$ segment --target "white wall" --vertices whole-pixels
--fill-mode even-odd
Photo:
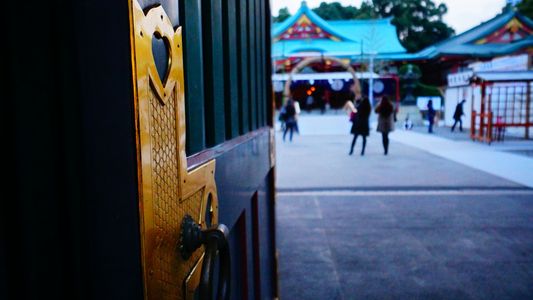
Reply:
[[[479,87],[465,86],[458,87],[450,87],[446,88],[445,95],[445,126],[452,126],[455,120],[453,118],[456,106],[461,100],[465,99],[466,101],[463,107],[465,114],[462,119],[464,128],[470,128],[471,119],[472,101],[474,96],[476,100],[475,103],[479,104],[479,100],[481,95],[481,91]],[[479,110],[479,106],[473,109]]]
[[[473,109],[479,112],[481,103],[481,87],[477,86],[474,87],[470,86],[462,86],[458,87],[448,87],[445,91],[445,104],[444,108],[445,114],[445,126],[452,126],[454,122],[453,116],[457,103],[465,98],[466,102],[463,107],[464,108],[463,125],[464,128],[470,128],[471,122],[472,100],[475,100]],[[515,128],[506,128],[506,135],[520,136],[524,136],[525,132],[524,128],[519,127]],[[498,95],[496,91],[492,96],[493,104],[499,101],[500,97],[506,97],[506,94]],[[522,87],[524,86],[516,83],[506,83],[504,84],[496,84],[495,87],[516,86]],[[516,104],[516,110],[522,104],[518,101]],[[533,82],[532,84],[532,91],[533,89]],[[533,113],[533,106],[531,110]],[[506,120],[509,122],[512,120]]]

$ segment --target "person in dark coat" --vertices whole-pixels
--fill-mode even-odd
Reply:
[[[464,110],[463,106],[466,101],[466,100],[463,99],[462,101],[457,104],[453,117],[455,121],[452,127],[451,128],[451,132],[453,132],[457,124],[458,122],[459,124],[459,129],[462,133],[463,129],[462,124],[462,117],[464,114]]]
[[[433,128],[436,112],[434,108],[433,109],[433,104],[432,100],[429,100],[427,106],[428,109],[427,116],[429,123],[428,131],[429,133],[433,133]]]
[[[378,115],[378,122],[377,131],[382,133],[382,141],[384,149],[384,155],[388,155],[389,143],[389,139],[388,134],[394,130],[394,107],[392,103],[388,98],[389,97],[384,96],[378,104],[375,109],[375,111]]]
[[[296,118],[296,110],[293,99],[289,99],[287,102],[285,106],[285,117],[284,115],[285,129],[283,135],[283,141],[285,141],[286,136],[287,132],[291,131],[290,132],[289,139],[292,143],[293,132],[295,129],[297,123]]]
[[[365,96],[359,103],[356,108],[357,112],[352,120],[351,132],[353,135],[353,139],[351,145],[349,155],[352,155],[356,141],[359,135],[361,135],[363,140],[361,155],[363,156],[365,151],[366,143],[366,138],[369,134],[369,118],[371,110],[369,99]]]

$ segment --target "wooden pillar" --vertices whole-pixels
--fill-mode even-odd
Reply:
[[[471,110],[471,123],[470,132],[470,136],[472,140],[475,140],[475,136],[476,132],[475,125],[476,112],[475,110]]]
[[[479,137],[482,138],[483,138],[484,134],[484,118],[486,114],[485,109],[486,86],[485,82],[484,81],[481,85],[481,94],[480,113],[480,120]]]
[[[475,88],[475,84],[472,84],[471,103],[471,115],[470,124],[471,122],[470,131],[470,136],[472,140],[475,140],[475,131],[476,133],[475,126],[475,122],[476,112],[474,108],[475,97],[474,92]]]
[[[526,116],[525,135],[525,139],[529,139],[529,128],[532,124],[531,119],[530,121],[531,97],[531,82],[527,82],[526,95]]]
[[[493,119],[492,120],[493,115],[491,111],[490,110],[487,114],[487,125],[486,140],[490,145],[492,141]]]

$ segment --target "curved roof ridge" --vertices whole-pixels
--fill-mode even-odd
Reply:
[[[440,52],[439,48],[444,47],[450,47],[458,45],[463,45],[479,39],[483,37],[504,25],[515,16],[519,17],[522,20],[533,26],[533,22],[526,17],[513,10],[506,10],[492,18],[477,25],[461,33],[427,47],[414,54],[422,55],[431,53],[431,57],[437,56]]]
[[[305,0],[301,2],[299,10],[293,15],[279,25],[273,30],[272,35],[274,37],[276,37],[283,33],[303,15],[305,15],[314,23],[322,29],[330,34],[339,38],[346,41],[354,41],[346,36],[338,32],[319,16],[315,13],[307,6],[307,2]]]
[[[463,43],[471,42],[478,39],[487,34],[487,31],[492,31],[505,24],[515,16],[516,12],[512,10],[508,10],[510,11],[505,11],[492,18],[457,35],[437,43],[432,46],[438,47],[444,44],[453,42],[458,40],[464,37]],[[480,36],[479,34],[472,37],[467,37],[468,35],[472,35],[476,31],[483,31]]]
[[[524,22],[524,23],[532,28],[533,28],[533,20],[532,20],[526,16],[522,14],[517,11],[515,11],[515,17],[517,17],[520,21]]]

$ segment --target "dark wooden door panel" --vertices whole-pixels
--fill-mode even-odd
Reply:
[[[164,172],[171,162],[189,166],[186,172],[193,173],[201,169],[212,170],[218,194],[220,222],[229,225],[233,264],[233,299],[253,299],[275,295],[273,231],[264,231],[273,224],[272,137],[269,121],[272,117],[267,99],[270,38],[267,33],[269,16],[259,17],[268,6],[268,1],[218,0],[133,0],[124,2],[63,2],[55,7],[44,1],[30,5],[7,2],[6,10],[20,13],[6,14],[6,69],[9,75],[3,93],[6,97],[6,129],[9,133],[8,152],[13,159],[8,163],[9,185],[16,194],[0,213],[2,239],[7,242],[0,246],[0,298],[39,298],[45,290],[49,296],[85,299],[141,299],[149,296],[145,283],[151,271],[143,268],[142,233],[143,185],[149,180],[137,172],[143,167],[139,145],[140,125],[138,95],[139,91],[147,92],[150,85],[137,85],[137,75],[134,37],[141,33],[133,30],[133,3],[138,3],[144,15],[159,7],[175,33],[181,27],[184,75],[178,89],[165,89],[168,73],[173,70],[168,61],[168,37],[161,33],[145,45],[152,49],[146,60],[155,65],[152,75],[160,78],[162,88],[152,87],[150,102],[145,103],[150,117],[172,119],[173,110],[169,107],[178,103],[176,95],[184,91],[186,95],[186,112],[178,117],[178,128],[164,127],[151,131],[153,140],[161,143],[145,151],[156,157],[182,156],[176,160],[156,160],[160,165],[158,193],[164,195],[170,211],[178,206],[172,192],[183,188],[167,184],[188,177]],[[183,145],[174,154],[166,143],[183,122],[188,130],[187,158],[180,153]],[[21,32],[35,32],[35,23],[26,20],[40,20],[39,33],[30,39]],[[178,216],[172,220],[171,235],[176,236]],[[155,299],[176,294],[157,291]],[[214,169],[202,167],[214,160],[217,164]],[[207,181],[207,176],[195,182],[201,185]],[[261,251],[256,263],[252,254]],[[175,245],[166,244],[168,254]],[[166,256],[172,267],[177,264]]]

